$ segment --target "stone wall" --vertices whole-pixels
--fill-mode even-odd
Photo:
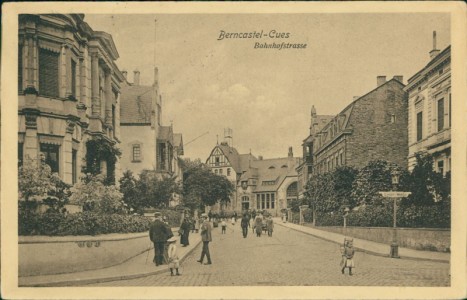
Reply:
[[[122,263],[127,260],[149,249],[151,245],[147,232],[142,233],[122,234],[112,234],[97,236],[69,236],[59,237],[37,236],[19,236],[19,276],[27,276],[68,273],[104,268]],[[153,263],[151,254],[149,258],[149,263]]]
[[[397,234],[399,246],[412,249],[444,252],[448,252],[451,246],[451,231],[447,229],[417,228],[397,228]],[[322,227],[315,227],[318,229],[343,234],[359,239],[363,239],[386,244],[390,244],[392,242],[393,232],[393,228],[383,227],[344,227],[324,226]]]

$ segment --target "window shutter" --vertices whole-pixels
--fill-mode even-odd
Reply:
[[[58,71],[59,54],[44,49],[40,49],[39,54],[39,93],[44,96],[57,97],[59,96]]]

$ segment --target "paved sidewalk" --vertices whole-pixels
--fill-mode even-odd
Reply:
[[[115,266],[95,270],[91,270],[79,272],[62,274],[37,276],[19,277],[19,287],[42,287],[79,286],[93,283],[97,283],[118,280],[131,279],[158,274],[164,272],[169,272],[167,265],[155,266],[152,261],[154,254],[153,246],[150,250],[138,255],[123,263]],[[181,262],[199,245],[201,238],[199,233],[190,233],[190,245],[186,247],[181,247],[179,235],[174,232],[174,234],[177,238],[177,248]]]
[[[317,229],[312,227],[304,226],[287,222],[284,224],[280,218],[275,218],[275,224],[293,229],[305,233],[330,241],[340,244],[342,244],[344,240],[344,235],[327,231]],[[428,260],[442,262],[450,262],[450,253],[446,253],[430,251],[422,251],[399,247],[399,256],[404,259],[409,259]],[[353,238],[354,247],[359,250],[370,254],[389,257],[390,249],[390,245],[361,239]]]

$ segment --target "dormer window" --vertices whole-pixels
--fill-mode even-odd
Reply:
[[[267,169],[275,169],[275,166],[271,166]]]

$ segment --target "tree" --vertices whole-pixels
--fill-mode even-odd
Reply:
[[[180,193],[180,187],[174,178],[162,176],[156,172],[152,170],[143,170],[140,174],[139,178],[136,182],[136,188],[138,195],[141,199],[142,202],[145,207],[168,207],[169,203],[172,198],[174,193]]]
[[[136,187],[137,185],[137,179],[134,177],[132,172],[129,170],[124,172],[122,177],[119,181],[120,183],[120,191],[123,195],[123,200],[128,207],[129,207],[130,211],[135,211],[140,214],[143,214],[144,202],[138,191]]]
[[[412,193],[404,202],[404,204],[412,204],[418,206],[430,206],[437,202],[450,200],[451,188],[450,171],[444,178],[442,173],[434,172],[433,165],[433,156],[425,152],[415,153],[416,164],[410,174],[409,179],[410,192]]]
[[[351,167],[343,166],[335,169],[334,171],[318,175],[313,175],[309,180],[307,184],[307,190],[305,194],[305,198],[309,205],[320,212],[335,212],[341,209],[344,205],[351,208],[355,206],[355,202],[353,201],[351,196],[352,190],[352,186],[358,171]]]
[[[383,197],[378,193],[381,191],[389,191],[393,189],[391,172],[398,169],[401,173],[400,182],[401,182],[400,186],[405,189],[408,174],[395,164],[380,160],[375,161],[370,161],[367,166],[366,166],[359,171],[352,186],[352,197],[356,205],[383,205]]]
[[[230,197],[235,190],[234,186],[226,177],[212,173],[210,169],[200,162],[190,162],[186,164],[189,167],[184,171],[183,194],[183,204],[192,209],[197,209],[204,205],[213,205],[218,202],[224,204],[230,201]]]

